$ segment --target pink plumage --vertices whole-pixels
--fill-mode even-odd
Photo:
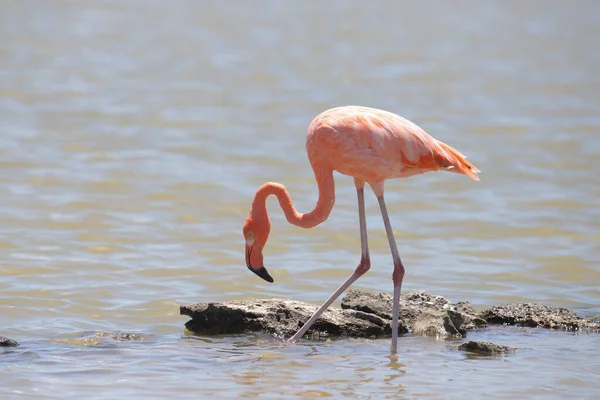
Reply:
[[[346,106],[327,110],[316,117],[309,126],[306,145],[308,156],[314,169],[328,166],[341,173],[361,179],[374,187],[385,179],[400,178],[442,169],[467,175],[474,179],[479,180],[476,174],[480,171],[467,161],[461,153],[449,146],[435,139],[414,123],[393,113],[373,108],[353,106]]]

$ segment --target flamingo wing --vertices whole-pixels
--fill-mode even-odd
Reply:
[[[312,127],[328,131],[326,143],[321,142],[319,148],[326,148],[328,159],[339,172],[370,182],[377,182],[392,178],[405,177],[430,171],[443,170],[464,174],[474,179],[479,180],[476,174],[480,171],[466,160],[465,156],[450,146],[433,138],[417,125],[406,119],[390,112],[366,107],[347,106],[326,111],[313,122],[319,125]],[[307,148],[310,158],[310,150],[307,141]]]

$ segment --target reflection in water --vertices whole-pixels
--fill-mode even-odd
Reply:
[[[392,370],[392,372],[385,375],[384,382],[387,390],[394,390],[398,393],[405,392],[406,386],[401,383],[402,379],[401,378],[406,374],[406,370],[403,368],[407,366],[400,362],[398,354],[390,354],[386,357],[389,358],[389,363],[385,366]]]

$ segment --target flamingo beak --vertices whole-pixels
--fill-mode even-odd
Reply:
[[[251,267],[248,268],[257,275],[265,280],[270,283],[272,283],[275,281],[274,280],[270,275],[264,266],[257,269],[255,269]]]
[[[270,275],[264,266],[262,266],[262,254],[260,250],[253,245],[246,245],[246,264],[248,269],[269,283],[273,283],[274,279]]]

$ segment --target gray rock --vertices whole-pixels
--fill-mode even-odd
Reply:
[[[423,291],[405,293],[400,298],[399,334],[409,333],[446,338],[464,337],[468,331],[485,327],[486,323],[518,325],[571,330],[583,329],[600,331],[600,319],[585,320],[571,310],[544,305],[523,303],[492,307],[477,314],[469,302],[453,303],[441,296],[433,295]],[[296,301],[279,299],[264,299],[192,304],[180,307],[180,314],[192,317],[185,325],[190,331],[205,335],[262,332],[285,338],[295,333],[314,312],[318,306]],[[330,308],[309,330],[307,335],[317,338],[322,337],[366,337],[373,338],[391,335],[392,296],[387,293],[374,294],[353,288],[342,300],[342,309]]]
[[[234,334],[254,332],[265,332],[282,338],[292,336],[316,310],[318,306],[296,301],[279,299],[261,299],[257,300],[241,300],[218,303],[200,303],[180,307],[180,314],[190,316],[192,319],[186,323],[186,328],[194,333],[211,335],[220,334]],[[306,334],[315,337],[341,336],[360,337],[376,337],[391,333],[388,321],[374,314],[353,310],[345,310],[330,308],[315,323]]]
[[[485,327],[487,323],[477,316],[471,304],[464,302],[453,305],[450,301],[439,295],[433,295],[423,291],[414,291],[400,296],[399,323],[399,333],[406,333],[412,331],[412,334],[441,337],[463,337],[468,330]],[[391,321],[392,307],[392,296],[386,293],[372,294],[359,289],[353,289],[342,301],[342,308],[349,308],[375,314]]]
[[[480,313],[480,317],[491,324],[515,325],[531,327],[539,327],[562,330],[572,331],[587,330],[600,331],[600,322],[592,320],[587,320],[581,317],[573,311],[568,309],[533,303],[517,303],[513,304],[501,305],[484,310]]]
[[[146,338],[142,335],[137,333],[117,332],[97,332],[94,336],[109,338],[113,340],[120,341],[142,341]]]
[[[488,342],[476,341],[469,341],[458,346],[458,349],[468,352],[475,353],[482,355],[496,355],[510,353],[514,352],[517,349],[511,347]]]
[[[460,301],[462,302],[455,303],[453,307],[457,311],[467,314],[476,316],[477,314],[471,303],[467,301]]]
[[[19,345],[19,343],[18,342],[13,340],[6,337],[0,336],[0,347],[18,347]]]
[[[318,306],[291,300],[273,299],[243,300],[216,303],[200,303],[180,307],[180,313],[193,318],[185,324],[187,329],[198,334],[233,334],[253,332],[264,332],[281,337],[288,337],[294,334],[314,312]],[[324,313],[309,330],[307,334],[316,337],[342,336],[349,337],[368,337],[372,338],[391,335],[392,296],[384,293],[374,294],[355,289],[350,291],[342,301],[342,309],[331,308]],[[450,302],[441,296],[432,295],[422,291],[401,295],[399,322],[399,333],[404,334],[412,330],[415,334],[422,334],[449,337],[464,336],[467,330],[485,326],[485,322],[475,315],[463,311],[473,311],[464,305],[460,310],[455,310]]]
[[[453,338],[465,337],[467,333],[467,326],[466,322],[469,318],[462,313],[451,309],[438,312],[424,312],[420,314],[414,322],[412,329],[413,334],[427,336]]]
[[[464,328],[468,331],[472,331],[470,330],[485,328],[487,324],[486,320],[480,317],[475,311],[470,302],[459,302],[454,307],[454,311],[459,312],[464,321],[463,320]]]

